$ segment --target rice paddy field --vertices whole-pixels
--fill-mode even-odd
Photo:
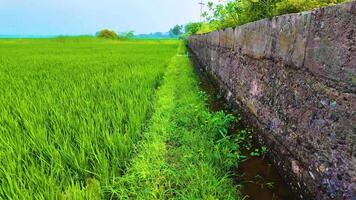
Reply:
[[[241,195],[228,174],[229,170],[235,163],[235,157],[239,152],[237,147],[225,137],[226,128],[235,118],[222,112],[211,113],[206,105],[207,95],[199,89],[197,79],[186,53],[183,43],[177,40],[145,41],[118,41],[89,38],[56,38],[52,39],[0,39],[0,199],[240,199]]]

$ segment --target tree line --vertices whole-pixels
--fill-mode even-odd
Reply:
[[[335,5],[335,4],[349,1],[351,0],[228,0],[215,3],[210,1],[206,5],[206,9],[202,16],[205,20],[201,23],[191,23],[186,25],[187,33],[191,34],[200,33],[204,33],[225,28],[232,27],[263,19],[290,13],[296,13],[313,9],[325,6]]]

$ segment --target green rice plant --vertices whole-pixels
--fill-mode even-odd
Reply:
[[[152,103],[156,89],[160,86],[163,75],[172,56],[176,54],[177,41],[142,41],[126,42],[99,40],[92,38],[57,38],[55,39],[24,39],[0,40],[0,189],[0,199],[70,199],[89,196],[94,192],[99,199],[103,193],[102,188],[112,185],[115,179],[123,175],[135,151],[135,146],[140,140],[154,109]]]
[[[176,41],[129,41],[103,40],[92,38],[63,38],[32,40],[0,40],[0,199],[175,199],[242,199],[238,186],[234,185],[229,172],[242,158],[240,147],[247,134],[243,131],[235,136],[228,136],[228,126],[239,118],[221,112],[211,113],[207,105],[207,94],[200,90],[197,79],[183,44]]]

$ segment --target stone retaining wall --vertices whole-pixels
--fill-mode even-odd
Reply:
[[[249,121],[253,124],[257,131],[257,137],[260,143],[269,147],[274,163],[291,187],[300,194],[300,199],[350,199],[355,200],[356,192],[356,151],[355,147],[356,139],[356,60],[355,47],[356,15],[356,1],[323,8],[314,11],[280,16],[270,19],[266,19],[236,27],[201,35],[193,35],[188,38],[188,44],[193,56],[199,63],[203,70],[214,77],[225,92],[227,100],[238,107]]]

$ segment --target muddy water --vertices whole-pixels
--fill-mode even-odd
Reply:
[[[245,200],[296,200],[295,196],[288,188],[285,182],[271,163],[268,158],[264,156],[260,157],[255,157],[249,156],[251,151],[244,148],[242,154],[249,157],[239,165],[239,168],[234,170],[234,178],[237,184],[242,184],[242,195],[246,196]],[[207,77],[198,72],[197,73],[200,79],[200,87],[208,94],[210,110],[214,112],[223,110],[227,113],[231,113],[231,109],[228,107],[223,95],[219,91],[217,84]],[[231,134],[236,133],[236,130],[249,127],[245,123],[241,122],[240,123],[231,125],[230,130]],[[258,144],[253,144],[253,149],[259,148]]]

